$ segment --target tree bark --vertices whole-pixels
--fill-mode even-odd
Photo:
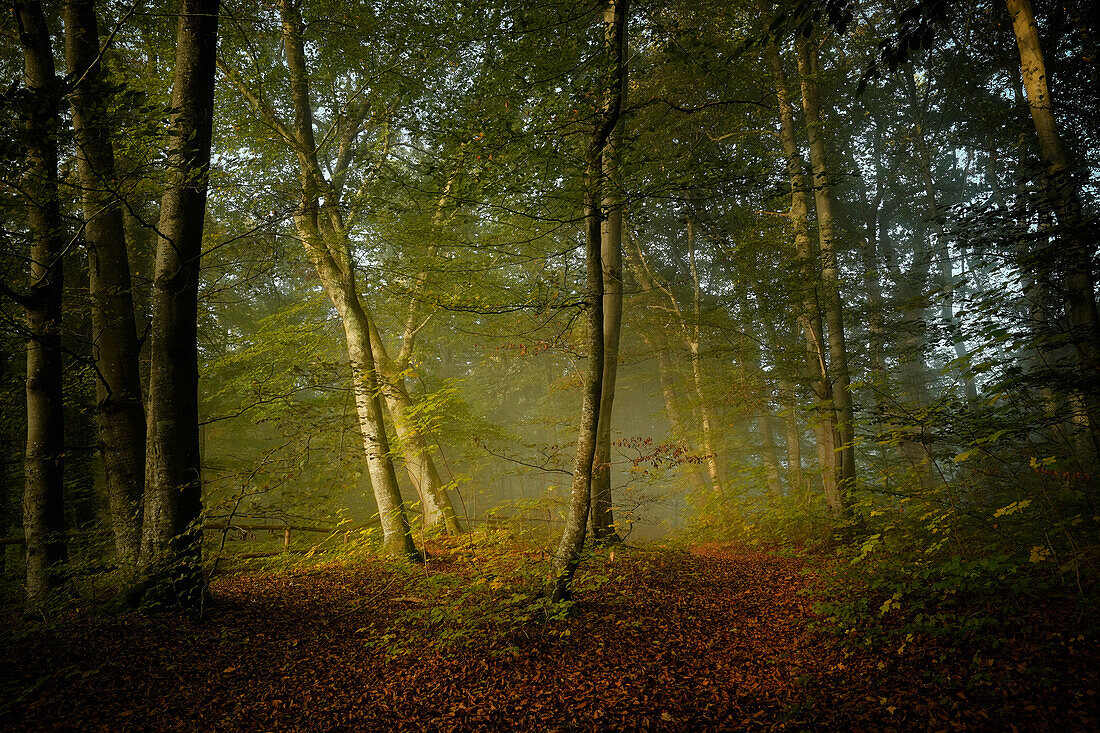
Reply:
[[[695,229],[693,216],[689,213],[687,221],[687,235],[689,255],[689,266],[693,289],[693,309],[694,321],[690,328],[683,323],[686,342],[691,357],[692,383],[698,403],[703,442],[709,476],[715,495],[724,496],[725,491],[722,481],[718,459],[715,432],[716,423],[710,403],[705,394],[701,357],[701,330],[700,326],[701,310],[701,286],[696,265],[695,246]]]
[[[601,239],[604,287],[603,306],[604,367],[592,488],[592,520],[594,539],[606,543],[622,542],[614,526],[612,491],[611,451],[612,413],[618,368],[623,299],[622,244],[623,210],[622,182],[620,172],[623,126],[621,117],[617,121],[602,155],[603,181],[603,221]],[[626,0],[612,0],[604,8],[605,44],[619,43],[621,48],[611,49],[621,60],[626,58],[626,33],[615,34],[616,14],[626,11],[619,7]],[[627,71],[625,66],[619,74],[622,85],[618,92],[620,106],[625,102]],[[610,90],[605,99],[605,109],[613,103],[614,92]]]
[[[103,81],[97,20],[93,0],[68,0],[65,5],[66,55],[70,75],[76,82],[70,96],[84,215],[84,238],[89,258],[89,292],[92,309],[92,349],[97,371],[97,425],[117,556],[123,563],[136,561],[140,547],[140,512],[145,472],[145,414],[142,399],[137,335],[122,207],[118,197],[114,155],[106,113],[111,99]]]
[[[806,488],[802,473],[801,432],[798,422],[798,416],[795,403],[793,386],[785,381],[780,384],[781,400],[784,408],[783,415],[784,434],[787,450],[787,470],[788,482],[792,495],[799,498],[806,498]]]
[[[555,580],[550,600],[557,602],[571,598],[570,586],[583,551],[590,507],[591,487],[599,417],[604,363],[603,314],[603,282],[600,239],[599,152],[603,147],[594,139],[590,159],[586,197],[586,270],[585,291],[587,355],[580,420],[573,464],[570,504],[564,530],[553,559],[551,571]]]
[[[1021,69],[1027,101],[1036,131],[1044,166],[1046,193],[1058,219],[1062,244],[1058,249],[1064,269],[1065,305],[1070,341],[1076,349],[1078,369],[1086,386],[1079,398],[1083,405],[1095,451],[1100,449],[1100,397],[1095,386],[1100,375],[1100,324],[1095,297],[1095,276],[1092,268],[1093,246],[1087,244],[1082,232],[1082,213],[1080,196],[1073,178],[1070,161],[1062,143],[1053,110],[1053,104],[1035,17],[1030,0],[1006,0],[1006,7],[1012,20],[1021,62]]]
[[[346,230],[332,188],[325,179],[317,158],[306,58],[304,49],[302,20],[292,0],[280,0],[279,4],[294,120],[292,128],[281,133],[292,141],[297,155],[302,196],[301,208],[294,216],[295,226],[313,262],[319,277],[343,325],[352,374],[352,381],[367,465],[383,532],[383,543],[386,553],[394,557],[419,559],[398,485],[384,422],[380,382],[372,346],[370,320],[360,300]],[[324,193],[324,207],[319,203]]]
[[[452,503],[437,468],[424,431],[407,416],[414,406],[406,385],[404,375],[411,363],[418,333],[422,299],[428,282],[429,272],[425,269],[418,272],[405,316],[405,323],[397,357],[391,360],[375,323],[371,320],[373,345],[387,409],[390,413],[408,475],[418,494],[426,528],[457,535],[461,530]],[[446,220],[445,212],[452,197],[452,190],[458,175],[457,168],[449,178],[439,198],[433,221],[433,233],[440,235]],[[429,260],[436,255],[439,247],[433,243],[428,249],[426,255]]]
[[[673,439],[695,455],[688,429],[677,401],[677,393],[681,390],[676,384],[676,379],[670,354],[671,350],[665,335],[652,335],[645,330],[640,334],[657,359],[658,373],[665,410],[668,418]],[[640,248],[636,248],[632,269],[644,292],[652,292],[657,288],[641,259]],[[687,463],[687,480],[692,491],[700,495],[705,487],[697,462],[693,459]]]
[[[606,88],[612,90],[611,100],[599,116],[593,130],[585,157],[585,253],[586,267],[585,292],[587,356],[578,437],[574,455],[570,503],[564,529],[551,565],[553,586],[549,594],[552,602],[570,599],[572,579],[581,560],[590,510],[592,478],[600,410],[604,364],[604,341],[601,198],[602,157],[611,134],[621,115],[623,80],[625,65],[622,40],[626,22],[626,0],[613,0],[614,13],[603,18],[606,33],[610,39],[604,46],[610,57],[610,79]]]
[[[15,2],[14,11],[23,53],[27,99],[22,115],[27,138],[27,166],[23,181],[27,203],[30,238],[30,296],[24,300],[28,331],[26,384],[27,418],[23,511],[26,557],[26,613],[40,613],[60,580],[58,568],[68,558],[64,535],[63,497],[64,429],[61,337],[63,276],[62,262],[65,244],[58,194],[58,155],[56,131],[60,124],[60,79],[56,77],[49,31],[39,1]]]
[[[810,148],[821,261],[822,299],[828,327],[829,368],[833,379],[832,392],[837,414],[836,435],[840,442],[836,447],[838,455],[838,484],[841,512],[845,511],[843,494],[855,479],[854,436],[854,411],[851,392],[842,303],[840,290],[832,208],[831,186],[824,142],[824,134],[817,85],[819,73],[816,49],[812,46],[813,40],[800,36],[796,42],[805,122]]]
[[[162,199],[152,301],[146,479],[140,564],[147,577],[146,599],[170,605],[193,607],[201,603],[204,589],[201,561],[202,492],[199,437],[197,323],[200,264],[210,162],[219,4],[217,0],[181,0],[179,7],[167,185]]]
[[[803,275],[797,321],[804,338],[807,352],[807,365],[815,401],[816,419],[813,424],[825,499],[829,510],[836,516],[844,510],[840,489],[843,476],[836,447],[838,440],[838,421],[820,313],[820,271],[813,265],[817,258],[809,231],[807,185],[795,133],[794,110],[787,88],[785,75],[777,47],[772,42],[765,48],[772,71],[778,102],[781,143],[786,161],[791,190],[791,204],[789,216],[793,230],[797,270]]]
[[[761,456],[765,467],[767,483],[766,488],[770,498],[775,499],[782,496],[782,485],[780,477],[780,467],[772,420],[768,407],[766,402],[758,418],[758,427],[761,443]]]
[[[373,349],[379,369],[382,393],[391,417],[407,473],[418,495],[426,527],[438,529],[449,534],[457,534],[460,530],[454,510],[431,454],[431,450],[422,431],[409,417],[414,405],[403,376],[408,363],[400,354],[396,361],[391,361],[373,319],[370,324]],[[415,334],[407,328],[402,345],[402,352],[411,347]]]

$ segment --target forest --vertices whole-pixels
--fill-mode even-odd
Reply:
[[[12,0],[0,23],[0,676],[0,726],[6,730],[1095,730],[1100,727],[1100,325],[1096,297],[1100,187],[1100,26],[1091,0],[527,0]]]

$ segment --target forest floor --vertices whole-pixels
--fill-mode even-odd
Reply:
[[[590,559],[570,618],[547,623],[526,620],[524,596],[512,586],[525,568],[546,567],[537,552],[513,547],[486,561],[474,548],[438,545],[426,567],[404,568],[374,560],[238,572],[217,577],[212,586],[214,603],[201,614],[75,614],[46,626],[20,622],[0,644],[0,730],[683,730],[1099,730],[1100,659],[1094,639],[1075,635],[1076,622],[1057,609],[1038,610],[1016,638],[1006,629],[994,650],[979,641],[920,639],[869,649],[856,647],[837,634],[812,629],[813,600],[802,591],[814,580],[804,561],[714,544],[684,550],[625,548]]]

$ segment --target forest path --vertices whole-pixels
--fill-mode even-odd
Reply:
[[[393,624],[402,610],[424,599],[406,596],[411,579],[379,562],[350,567],[321,567],[279,574],[252,572],[218,578],[213,587],[218,603],[202,620],[183,614],[125,615],[111,618],[77,617],[55,628],[0,641],[0,730],[522,730],[939,729],[1019,726],[1025,729],[1095,729],[1095,699],[1056,680],[1037,685],[1024,674],[1028,660],[1008,658],[994,685],[970,687],[965,663],[930,645],[902,654],[845,651],[836,638],[806,629],[812,603],[798,592],[808,584],[800,561],[710,545],[691,550],[622,551],[613,562],[605,555],[589,564],[588,572],[610,576],[598,589],[586,592],[566,625],[510,635],[511,651],[499,654],[500,639],[445,652],[426,644],[392,659],[374,641],[382,631],[417,628]]]

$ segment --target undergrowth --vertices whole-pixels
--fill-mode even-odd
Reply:
[[[429,555],[423,566],[403,568],[405,594],[393,600],[404,604],[392,628],[368,642],[392,657],[418,653],[426,647],[443,652],[472,647],[487,649],[492,655],[517,654],[519,640],[533,636],[566,637],[572,632],[565,622],[575,602],[568,600],[553,603],[544,592],[551,579],[548,574],[550,556],[542,546],[515,541],[507,531],[485,529],[450,538],[440,538],[429,544]],[[620,578],[613,573],[614,549],[601,548],[587,552],[574,579],[573,592],[583,597]]]

